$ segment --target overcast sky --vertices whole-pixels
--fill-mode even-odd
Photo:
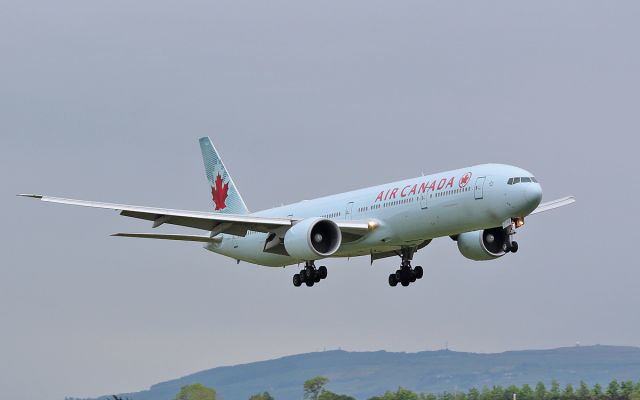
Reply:
[[[640,271],[637,260],[638,142],[640,123],[640,3],[633,1],[466,2],[452,1],[232,1],[0,1],[0,200],[3,210],[0,233],[0,385],[3,397],[17,400],[87,396],[144,389],[154,383],[207,368],[325,349],[412,351],[441,349],[485,352],[599,343],[640,346]],[[107,235],[118,231],[148,232],[151,224],[118,216],[113,212],[42,203],[13,196],[25,192],[182,209],[212,210],[197,140],[201,135],[211,136],[251,210],[483,162],[513,163],[533,172],[541,181],[546,201],[573,193],[579,199],[575,205],[530,218],[518,234],[519,252],[488,263],[463,259],[449,238],[437,240],[417,254],[415,262],[425,268],[425,278],[407,288],[389,288],[386,278],[400,260],[385,259],[370,266],[368,258],[328,260],[329,278],[313,288],[293,288],[290,280],[297,268],[272,269],[236,262],[205,251],[197,244],[113,238]],[[159,228],[165,232],[185,231],[171,226]]]

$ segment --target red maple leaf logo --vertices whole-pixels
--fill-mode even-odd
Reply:
[[[222,179],[219,173],[216,178],[215,184],[212,188],[212,198],[215,205],[215,210],[221,210],[226,208],[225,201],[228,195],[229,186],[228,182],[223,185]]]
[[[471,172],[467,172],[463,177],[461,177],[459,184],[460,188],[464,188],[468,183],[470,179],[472,174]]]

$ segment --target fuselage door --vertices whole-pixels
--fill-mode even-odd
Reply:
[[[475,199],[482,199],[483,197],[483,189],[486,177],[479,177],[476,179],[475,188]]]
[[[423,209],[428,209],[428,205],[429,189],[427,189],[421,196],[420,201],[422,210]]]
[[[350,203],[347,203],[345,211],[345,218],[346,220],[350,220],[352,219],[353,205],[354,203],[352,202],[348,202]]]

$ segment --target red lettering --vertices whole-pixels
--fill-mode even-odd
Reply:
[[[386,201],[388,197],[390,189],[388,190],[387,191],[385,195],[384,200]]]
[[[405,186],[402,190],[400,194],[401,197],[406,197],[407,195],[406,193],[405,195],[405,190],[406,190],[410,188],[410,185],[406,185],[408,186]]]
[[[444,178],[443,179],[442,178],[438,184],[438,185],[437,189],[440,190],[444,187],[447,181],[447,180],[448,179]]]
[[[418,193],[422,193],[426,192],[426,191],[428,187],[428,180],[427,182],[423,182],[420,187],[420,189]]]
[[[454,179],[454,177],[452,177],[449,181],[446,186],[447,188],[452,187],[453,187]]]
[[[434,191],[435,189],[435,187],[436,181],[434,180],[429,187],[430,190]]]
[[[390,198],[391,200],[391,198],[395,198],[396,196],[396,194],[398,190],[398,188],[395,188],[391,191],[389,199]]]
[[[381,201],[383,200],[384,191],[381,191],[374,202]]]
[[[417,184],[415,184],[410,191],[409,194],[413,194],[414,195],[416,194]]]

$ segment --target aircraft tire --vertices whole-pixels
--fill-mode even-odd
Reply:
[[[300,275],[301,274],[294,274],[293,279],[293,284],[296,288],[297,287],[301,286],[302,282]]]
[[[512,241],[511,247],[510,250],[511,252],[516,253],[518,251],[518,247],[519,247],[517,242],[516,241]]]
[[[302,282],[306,282],[307,280],[307,271],[308,270],[304,269],[300,271],[299,275]]]
[[[423,268],[420,266],[416,266],[414,269],[414,273],[417,279],[421,279],[423,276]]]
[[[327,270],[326,266],[320,266],[317,272],[321,279],[326,279],[327,275]]]
[[[389,277],[388,281],[390,286],[393,287],[397,286],[398,282],[395,272],[394,274],[390,274]]]
[[[314,280],[308,279],[304,281],[306,282],[305,283],[307,287],[312,287],[314,284],[315,283]]]
[[[401,280],[401,285],[405,287],[407,286],[411,283],[410,280],[406,279],[402,279],[404,280]]]
[[[320,282],[321,278],[322,279],[320,275],[316,270],[313,274],[314,282],[316,283]]]

